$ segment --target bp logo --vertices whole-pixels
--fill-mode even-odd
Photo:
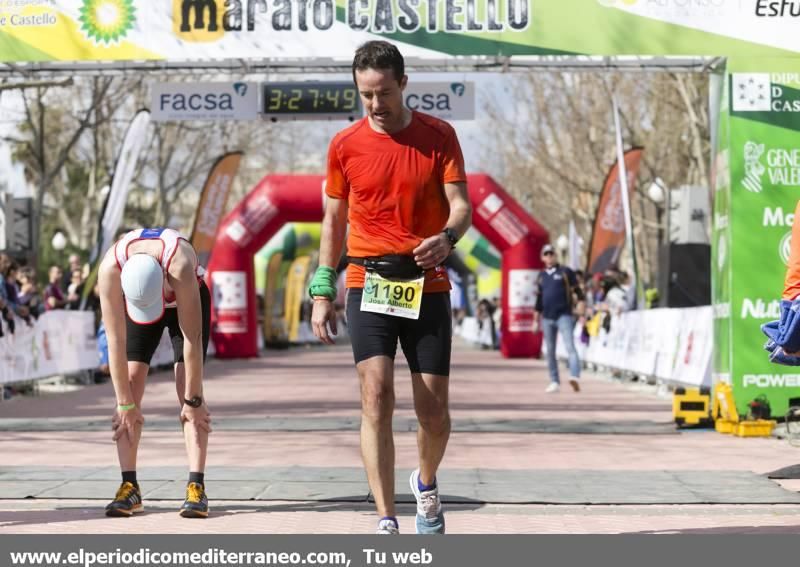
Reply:
[[[135,9],[133,5],[133,0],[83,0],[79,18],[81,29],[86,36],[97,44],[101,43],[116,43],[126,36],[129,30],[133,27],[135,20]]]
[[[763,190],[762,177],[767,170],[760,160],[765,150],[765,145],[747,141],[744,148],[745,174],[741,184],[749,191],[755,193],[759,193]]]
[[[785,265],[788,265],[791,252],[791,238],[792,234],[790,230],[781,240],[779,246],[779,254],[781,258]]]

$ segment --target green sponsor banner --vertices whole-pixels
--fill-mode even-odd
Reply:
[[[795,208],[800,195],[800,59],[737,59],[729,59],[720,111],[715,166],[714,250],[712,255],[715,346],[714,366],[716,378],[732,382],[737,411],[742,415],[747,414],[749,403],[763,394],[769,401],[773,417],[784,415],[792,398],[800,398],[800,369],[772,364],[762,347],[766,340],[760,329],[761,324],[780,318],[779,306],[789,253],[791,230]]]
[[[643,55],[779,57],[800,54],[800,36],[797,32],[796,1],[787,2],[726,0],[425,0],[271,0],[6,0],[0,1],[0,62],[99,61],[209,61],[283,59],[299,60],[351,58],[356,45],[379,36],[402,44],[404,55],[421,59],[451,56],[588,55]]]

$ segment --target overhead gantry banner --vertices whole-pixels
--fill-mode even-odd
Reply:
[[[402,44],[405,56],[422,59],[450,56],[576,55],[745,56],[752,57],[797,55],[800,51],[800,34],[796,34],[800,0],[429,0],[171,0],[4,0],[0,2],[0,62],[115,62],[130,61],[201,62],[334,59],[351,57],[355,46],[379,36]]]

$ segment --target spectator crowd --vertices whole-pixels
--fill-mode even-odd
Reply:
[[[573,298],[574,315],[580,334],[580,339],[583,344],[588,344],[592,337],[599,336],[601,329],[609,332],[613,320],[618,318],[624,312],[644,307],[649,308],[657,306],[658,298],[656,290],[648,290],[646,294],[646,305],[638,305],[636,288],[629,273],[614,266],[602,272],[596,273],[587,278],[582,270],[575,270],[579,289],[583,292],[583,301]],[[502,312],[499,297],[479,299],[470,309],[463,300],[453,301],[453,321],[456,334],[464,336],[462,329],[465,321],[476,321],[477,329],[469,331],[467,339],[484,349],[499,349]]]
[[[83,265],[77,253],[70,256],[68,265],[65,269],[55,264],[48,269],[47,284],[41,285],[34,267],[19,264],[15,259],[4,253],[0,253],[0,337],[7,333],[14,333],[19,320],[30,326],[42,314],[47,311],[60,309],[75,310],[80,309],[85,282],[88,276],[89,264]],[[92,310],[95,306],[95,293],[89,297],[88,308]]]

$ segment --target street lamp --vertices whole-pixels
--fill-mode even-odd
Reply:
[[[64,234],[60,230],[56,231],[52,238],[51,243],[53,249],[58,253],[58,257],[59,265],[63,265],[63,251],[67,244],[67,240]]]
[[[648,189],[648,195],[651,200],[655,203],[660,204],[664,202],[665,198],[665,191],[663,187],[663,182],[660,178],[656,178],[651,184]]]
[[[569,246],[569,239],[566,235],[562,234],[556,239],[556,245],[563,256],[565,254]]]
[[[647,193],[655,205],[657,216],[657,225],[658,243],[657,254],[658,266],[654,275],[657,279],[662,305],[668,306],[669,285],[665,278],[670,269],[670,200],[671,192],[662,179],[656,177],[648,188]],[[666,222],[662,220],[666,211]]]
[[[659,246],[669,241],[670,235],[670,191],[666,186],[662,179],[656,177],[647,190],[648,197],[652,200],[655,205],[657,210],[658,238]],[[662,218],[665,212],[667,213],[666,223],[666,227],[662,227]]]

